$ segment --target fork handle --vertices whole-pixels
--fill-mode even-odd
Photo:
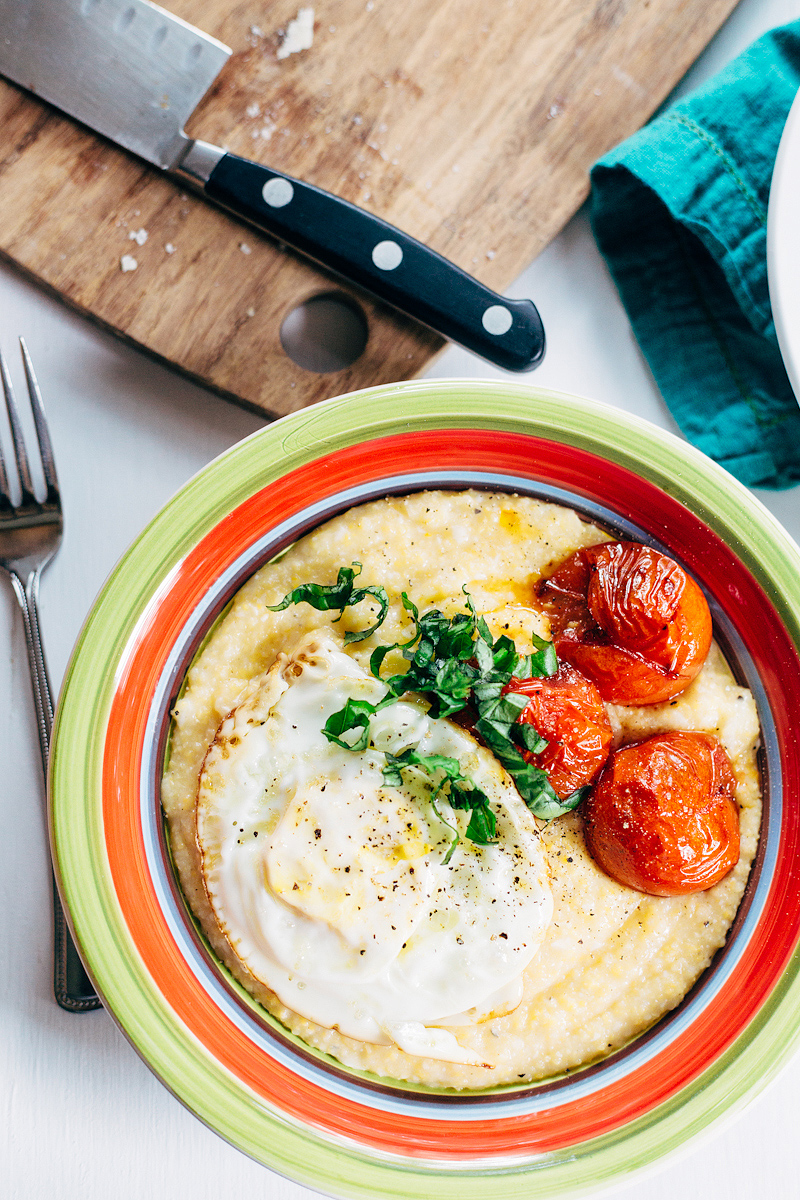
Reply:
[[[22,613],[36,712],[41,755],[45,780],[47,777],[50,739],[54,714],[51,691],[44,654],[38,618],[38,594],[39,570],[31,572],[24,585],[19,576],[12,572],[11,579]],[[54,920],[54,992],[58,1005],[69,1012],[84,1012],[100,1007],[100,1001],[86,972],[70,933],[53,874],[52,885]]]

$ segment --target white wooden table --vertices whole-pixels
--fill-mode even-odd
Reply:
[[[0,1192],[7,1200],[143,1200],[211,1200],[248,1194],[273,1200],[297,1200],[313,1194],[245,1158],[184,1110],[143,1064],[104,1010],[77,1016],[64,1013],[52,1001],[49,870],[39,759],[21,624],[9,588],[0,585],[0,723],[4,753],[0,770],[3,837],[0,841]],[[42,582],[42,620],[53,684],[58,687],[73,644],[95,595],[124,549],[175,490],[214,456],[262,424],[261,420],[202,390],[99,331],[5,266],[0,266],[0,338],[6,353],[16,359],[15,337],[26,336],[45,392],[67,514],[65,542]],[[512,290],[536,298],[548,332],[548,355],[533,382],[595,398],[675,429],[633,340],[633,336],[581,212]],[[621,1184],[613,1193],[620,1200],[753,1200],[795,1200],[800,1194],[800,1057],[734,1124],[664,1163],[647,1178]],[[767,28],[800,17],[800,0],[745,0],[684,83],[685,88],[709,75]],[[492,376],[498,372],[457,349],[449,349],[430,373],[436,376]],[[800,499],[796,490],[759,496],[800,541]]]

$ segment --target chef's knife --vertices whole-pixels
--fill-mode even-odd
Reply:
[[[185,135],[184,126],[230,56],[229,48],[146,0],[0,0],[0,73],[141,158],[197,188],[210,199],[451,340],[507,370],[525,371],[541,362],[545,344],[541,319],[531,300],[511,300],[497,294],[429,248],[375,216],[312,185]]]

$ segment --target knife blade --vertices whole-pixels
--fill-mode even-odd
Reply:
[[[452,341],[508,371],[525,371],[537,366],[546,350],[540,314],[530,299],[510,299],[496,293],[427,246],[373,214],[314,185],[186,135],[184,126],[233,53],[227,46],[147,0],[0,0],[0,74],[137,156],[198,191],[213,202]]]

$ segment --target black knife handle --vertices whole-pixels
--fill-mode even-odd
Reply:
[[[89,978],[78,953],[68,927],[56,885],[53,879],[54,945],[54,995],[59,1006],[69,1012],[77,1013],[99,1009],[101,1003]]]
[[[209,198],[438,333],[508,371],[526,371],[538,365],[544,355],[545,339],[539,312],[529,299],[510,300],[496,293],[429,248],[374,215],[312,185],[226,152],[212,170],[203,190]]]

